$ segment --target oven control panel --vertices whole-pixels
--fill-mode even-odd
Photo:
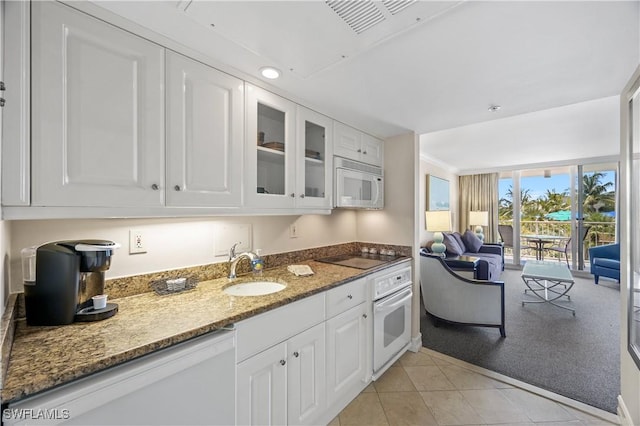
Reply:
[[[394,268],[394,270],[387,273],[382,272],[380,276],[373,279],[373,300],[377,300],[404,287],[411,285],[412,281],[411,276],[411,267],[403,265],[398,268]]]

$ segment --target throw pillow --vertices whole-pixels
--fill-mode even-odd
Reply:
[[[473,231],[467,230],[462,237],[468,252],[478,253],[483,243],[476,235]]]
[[[463,251],[464,252],[466,252],[466,246],[462,238],[462,235],[458,232],[453,232],[451,235],[455,238],[459,246]]]
[[[452,255],[459,256],[463,254],[464,252],[464,248],[461,248],[454,237],[450,234],[446,233],[444,235],[444,239],[443,243],[445,244],[447,253],[451,254]]]

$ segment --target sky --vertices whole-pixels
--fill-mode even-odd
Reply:
[[[521,177],[521,190],[528,189],[532,199],[536,199],[545,194],[548,189],[559,193],[570,188],[570,174],[559,174],[546,178],[539,176]],[[499,199],[506,198],[506,194],[512,184],[512,179],[499,179]],[[602,183],[609,181],[615,183],[615,174],[612,170],[605,173],[605,176]]]

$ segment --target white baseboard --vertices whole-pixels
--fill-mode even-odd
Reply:
[[[422,347],[422,340],[421,333],[418,333],[417,336],[413,337],[411,340],[410,347],[407,349],[415,353],[419,352]]]
[[[620,394],[617,398],[618,403],[617,412],[620,424],[620,425],[625,426],[633,426],[633,420],[627,408],[621,395]]]

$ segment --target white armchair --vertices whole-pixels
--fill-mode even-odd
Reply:
[[[502,337],[506,337],[505,328],[504,281],[487,281],[467,279],[458,275],[450,269],[440,257],[422,254],[420,258],[420,264],[421,272],[420,277],[422,298],[427,312],[434,317],[436,321],[444,321],[464,325],[495,327],[499,328]]]

